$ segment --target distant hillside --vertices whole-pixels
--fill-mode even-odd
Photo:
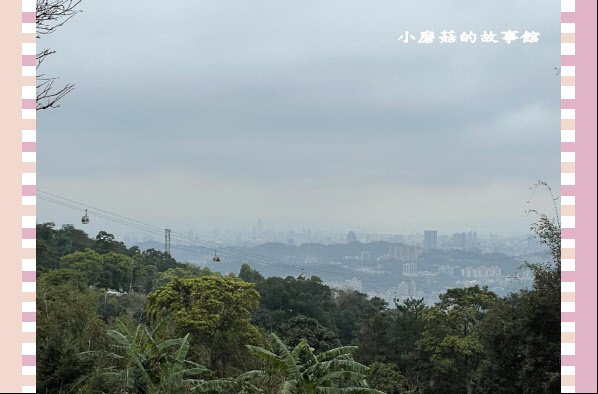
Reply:
[[[402,266],[405,262],[388,257],[390,247],[404,245],[379,240],[379,242],[323,245],[318,243],[310,243],[299,245],[289,245],[281,243],[267,243],[250,248],[235,247],[218,249],[222,261],[216,264],[212,262],[213,251],[193,246],[172,244],[172,254],[178,261],[188,261],[205,266],[222,273],[238,273],[241,265],[246,262],[266,276],[297,276],[303,272],[307,275],[317,275],[326,280],[342,282],[356,277],[371,284],[376,283],[376,287],[393,286],[402,278]],[[494,265],[501,268],[503,275],[515,274],[519,264],[514,258],[501,253],[485,254],[459,250],[428,250],[421,253],[418,262],[418,270],[436,272],[440,265],[469,266]],[[149,248],[162,249],[163,245],[156,241],[137,244],[143,250]],[[361,260],[357,257],[364,252],[370,253],[367,258]]]

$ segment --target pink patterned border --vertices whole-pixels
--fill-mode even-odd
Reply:
[[[561,392],[596,392],[596,187],[596,1],[561,0],[561,219],[562,225],[561,322]],[[583,215],[575,214],[583,211]]]
[[[595,211],[596,198],[595,179],[596,155],[595,78],[596,3],[592,1],[561,0],[561,221],[562,225],[561,384],[563,392],[596,392],[596,367],[596,249],[595,238],[596,232]],[[36,357],[35,342],[35,287],[36,161],[35,62],[35,0],[22,0],[21,30],[22,58],[21,162],[21,251],[21,293],[18,298],[21,305],[21,356],[22,392],[35,392]],[[590,59],[581,53],[576,54],[576,49],[588,50]],[[582,74],[582,66],[590,61],[590,67]],[[584,212],[584,216],[576,217],[576,210]],[[576,89],[576,78],[583,81]]]
[[[36,342],[35,338],[36,328],[36,304],[35,300],[36,284],[36,196],[36,91],[35,81],[36,69],[36,44],[35,40],[36,18],[36,0],[22,0],[22,10],[21,75],[23,79],[21,90],[21,117],[22,121],[21,140],[21,159],[22,163],[21,186],[22,219],[21,228],[21,246],[22,250],[21,271],[21,329],[22,333],[21,348],[21,373],[23,378],[22,393],[34,393],[36,389],[35,383],[36,369]]]
[[[575,272],[575,196],[572,188],[575,184],[575,73],[575,24],[574,20],[575,0],[561,0],[561,7],[561,123],[561,249],[561,264],[562,268],[561,281],[561,392],[568,393],[574,393],[576,389],[575,358],[575,282],[572,276]]]

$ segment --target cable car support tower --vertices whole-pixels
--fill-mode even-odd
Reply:
[[[168,228],[167,228],[163,231],[165,231],[165,253],[169,255],[171,254],[171,230]]]

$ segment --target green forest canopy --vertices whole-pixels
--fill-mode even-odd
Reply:
[[[390,306],[378,298],[369,299],[364,293],[331,289],[317,277],[264,277],[245,263],[237,275],[223,276],[208,269],[178,262],[168,254],[152,249],[141,251],[136,247],[128,248],[104,230],[94,238],[69,225],[56,229],[52,222],[37,225],[37,267],[38,271],[37,314],[37,360],[39,392],[105,392],[156,393],[160,392],[319,393],[353,392],[420,393],[466,392],[471,393],[525,393],[560,392],[560,243],[560,228],[544,216],[532,229],[548,247],[553,258],[552,264],[528,264],[535,276],[533,287],[501,298],[484,287],[453,288],[440,295],[440,302],[430,307],[414,298]]]

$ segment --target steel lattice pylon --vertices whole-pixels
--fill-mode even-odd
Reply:
[[[166,230],[165,228],[165,253],[169,254],[170,256],[171,250],[171,231],[168,227]]]

